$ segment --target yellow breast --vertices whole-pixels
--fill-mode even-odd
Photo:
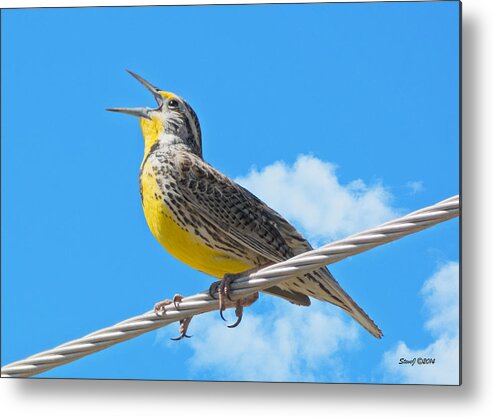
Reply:
[[[246,263],[228,255],[227,253],[215,250],[205,245],[203,240],[193,232],[181,226],[163,198],[153,170],[144,165],[140,179],[141,183],[142,201],[145,217],[149,227],[155,237],[159,242],[170,254],[191,267],[214,277],[221,278],[226,274],[241,273],[254,267],[254,265]]]

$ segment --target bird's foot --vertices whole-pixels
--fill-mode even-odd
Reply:
[[[180,336],[179,336],[175,338],[171,338],[171,340],[176,341],[180,340],[184,338],[190,338],[191,336],[186,334],[189,325],[193,317],[193,316],[180,320],[180,324],[179,328],[180,332]]]
[[[216,298],[214,295],[217,291],[219,303],[219,310],[221,318],[226,321],[224,317],[223,312],[226,308],[235,307],[235,312],[237,320],[233,325],[227,326],[231,328],[238,326],[240,324],[243,314],[243,308],[252,305],[258,298],[258,292],[249,296],[235,301],[231,299],[231,285],[237,277],[245,275],[244,274],[227,274],[219,281],[212,284],[209,289],[209,294],[212,298]]]
[[[229,328],[233,328],[239,325],[242,319],[244,306],[245,307],[247,307],[253,304],[259,297],[258,292],[249,296],[236,301],[235,310],[235,314],[237,318],[237,320],[234,324],[226,326]]]
[[[154,311],[156,315],[161,316],[164,311],[166,306],[173,304],[177,310],[178,308],[179,310],[179,305],[178,305],[183,299],[185,297],[179,294],[175,294],[175,296],[171,299],[166,299],[162,301],[155,304],[154,307]]]
[[[179,294],[175,294],[174,299],[166,299],[160,302],[156,303],[154,307],[154,311],[156,315],[161,316],[164,311],[166,306],[173,304],[178,311],[179,307],[179,304],[185,297]],[[186,334],[188,327],[193,317],[188,317],[179,321],[180,324],[179,328],[180,332],[180,336],[174,338],[170,339],[176,341],[186,338],[192,337]]]

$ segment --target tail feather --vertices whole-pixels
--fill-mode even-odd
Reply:
[[[373,336],[380,339],[383,335],[380,329],[366,313],[342,288],[332,275],[325,267],[321,269],[313,272],[302,277],[298,277],[294,279],[279,285],[285,291],[297,292],[322,301],[326,301],[338,306],[353,318]]]

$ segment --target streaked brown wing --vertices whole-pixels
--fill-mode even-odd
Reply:
[[[277,214],[273,215],[273,210],[251,193],[196,156],[184,153],[176,153],[176,162],[180,167],[172,173],[180,187],[180,196],[197,212],[215,227],[219,231],[234,239],[239,244],[244,246],[273,262],[277,262],[293,257],[294,253],[282,235],[276,220],[281,217]]]
[[[255,252],[271,262],[278,262],[312,249],[311,245],[280,215],[250,192],[242,187],[196,156],[185,152],[177,152],[174,157],[179,169],[173,171],[175,179],[180,186],[181,197],[215,228],[249,250]],[[265,291],[301,305],[309,305],[309,296],[335,304],[344,310],[376,337],[381,337],[382,333],[370,318],[342,288],[326,268],[292,279]]]

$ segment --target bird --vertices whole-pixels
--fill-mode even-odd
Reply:
[[[131,71],[126,70],[154,95],[158,107],[110,108],[106,110],[138,116],[144,140],[144,154],[139,173],[139,188],[144,215],[151,232],[159,243],[173,256],[194,269],[217,279],[210,287],[211,295],[218,293],[221,318],[225,307],[236,307],[236,322],[229,327],[237,327],[243,315],[243,308],[252,304],[258,297],[258,293],[233,303],[229,302],[230,287],[236,278],[246,273],[274,263],[283,261],[312,249],[311,245],[292,224],[256,196],[204,160],[203,155],[201,127],[197,115],[190,105],[180,96],[160,89]],[[325,266],[317,270],[295,277],[261,291],[267,294],[279,297],[299,306],[310,306],[312,298],[334,304],[354,319],[373,336],[380,339],[383,333],[360,306],[346,293]],[[156,313],[172,302],[176,305],[184,298],[178,294],[171,300],[167,299],[155,305]],[[180,335],[175,340],[190,336],[186,333],[192,317],[180,321]]]

